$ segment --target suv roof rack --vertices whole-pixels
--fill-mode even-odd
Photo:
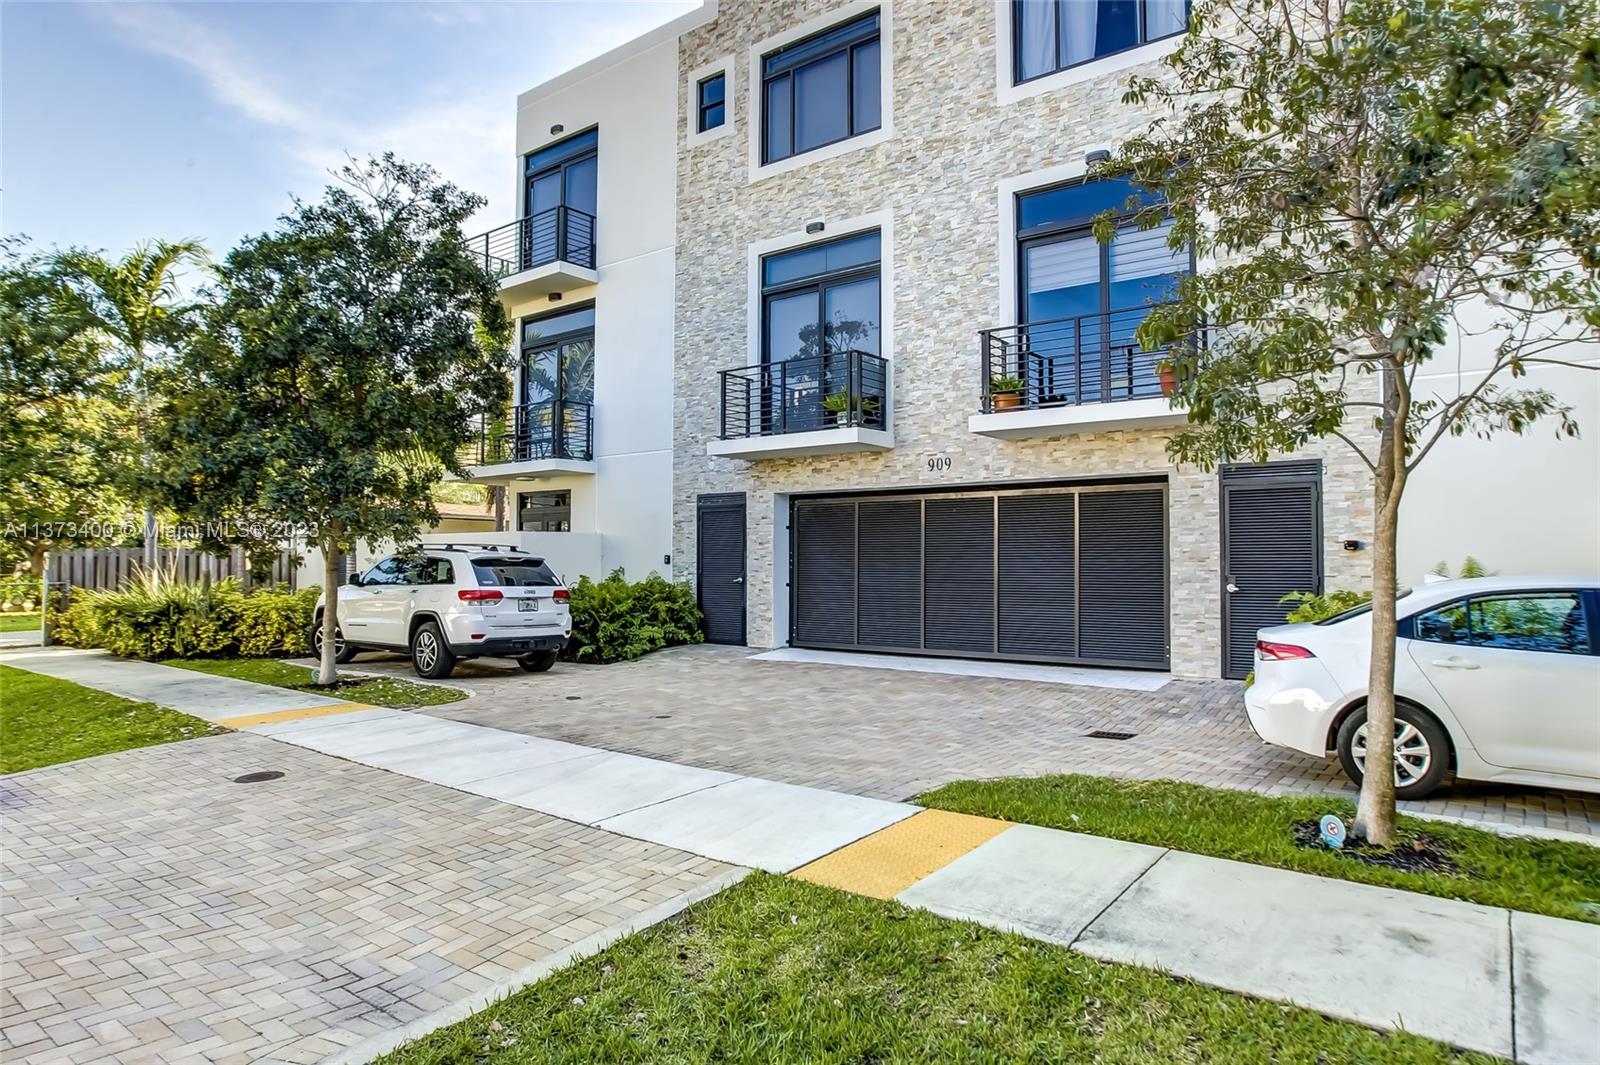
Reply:
[[[458,543],[452,542],[441,544],[429,544],[421,545],[425,548],[432,548],[438,550],[454,550],[471,551],[483,550],[499,552],[504,551],[513,551],[517,553],[526,553],[509,545],[497,544]]]

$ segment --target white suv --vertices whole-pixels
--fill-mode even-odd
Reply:
[[[571,636],[570,592],[543,559],[497,547],[453,544],[390,555],[337,590],[336,662],[344,663],[367,649],[408,652],[417,675],[433,680],[448,677],[459,659],[489,656],[515,657],[525,671],[548,671]],[[315,655],[321,656],[323,599],[319,599],[310,639]]]

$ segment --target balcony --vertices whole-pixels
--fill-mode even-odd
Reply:
[[[558,206],[466,240],[467,249],[499,283],[501,298],[509,304],[593,284],[598,280],[595,268],[595,216],[568,206]]]
[[[488,484],[506,483],[512,480],[555,474],[593,474],[593,407],[587,402],[549,401],[517,405],[509,410],[506,416],[478,426],[478,438],[461,457],[469,469],[469,481]]]
[[[981,412],[969,417],[969,431],[1002,439],[1064,435],[1077,432],[1179,425],[1188,420],[1185,411],[1172,409],[1158,367],[1163,351],[1144,351],[1135,334],[1151,308],[1139,307],[1043,321],[980,332]]]
[[[887,361],[872,353],[848,350],[720,371],[720,437],[707,445],[708,455],[752,460],[850,452],[886,450],[894,446],[889,413],[890,374]]]

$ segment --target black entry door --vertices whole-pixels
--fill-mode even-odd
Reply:
[[[697,510],[697,599],[703,612],[707,642],[740,645],[746,644],[745,496],[742,492],[699,496]]]
[[[1291,592],[1318,592],[1322,591],[1320,461],[1225,467],[1222,473],[1224,675],[1239,680],[1252,670],[1257,629],[1283,624],[1288,608],[1280,600]]]

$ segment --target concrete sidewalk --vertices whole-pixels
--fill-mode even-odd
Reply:
[[[1528,1062],[1600,1061],[1600,927],[1083,835],[977,818],[672,763],[396,710],[330,707],[256,712],[233,723],[261,736],[475,795],[741,866],[760,868],[1055,942],[1098,958],[1158,968],[1208,984]],[[176,669],[100,659],[91,678],[78,658],[70,679],[165,702],[149,685]],[[200,682],[219,681],[214,695],[185,691],[191,705],[238,711],[253,685],[184,673]],[[58,658],[23,664],[22,668],[64,668]]]

